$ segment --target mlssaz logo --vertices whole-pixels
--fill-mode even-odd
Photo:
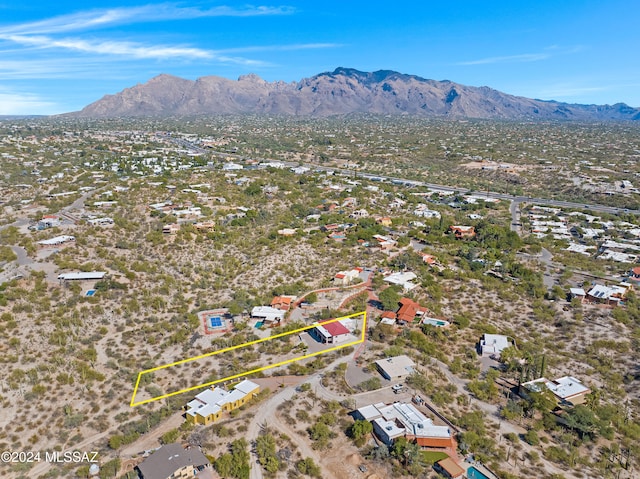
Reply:
[[[98,452],[94,451],[89,452],[77,451],[48,451],[45,453],[46,457],[46,462],[55,463],[97,463]]]

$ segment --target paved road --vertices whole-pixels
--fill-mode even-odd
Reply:
[[[352,177],[368,179],[374,179],[385,182],[412,187],[426,187],[435,191],[454,192],[462,194],[471,193],[469,189],[456,186],[450,186],[383,175],[373,174],[360,171],[323,166],[312,163],[305,163],[304,166],[316,171],[337,172]],[[483,196],[520,203],[524,202],[549,206],[580,209],[588,209],[595,212],[603,212],[615,214],[623,213],[629,213],[640,216],[640,211],[595,204],[576,203],[562,200],[516,195],[487,191],[482,191]],[[241,161],[251,159],[241,155],[204,150],[196,145],[184,140],[174,138],[173,141],[183,146],[205,153]],[[280,160],[276,161],[290,167],[297,167],[300,163]],[[274,160],[259,158],[252,158],[253,160],[269,162]]]

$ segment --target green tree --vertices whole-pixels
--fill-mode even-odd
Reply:
[[[401,299],[400,293],[401,287],[397,285],[393,285],[381,291],[379,295],[379,299],[382,303],[385,310],[390,310],[395,311],[398,307],[399,300]]]
[[[373,427],[370,421],[363,420],[356,420],[350,429],[350,434],[353,439],[357,441],[360,440],[368,435],[373,431]]]

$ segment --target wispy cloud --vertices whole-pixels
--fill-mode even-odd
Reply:
[[[280,15],[286,15],[294,12],[295,8],[284,6],[263,6],[239,8],[226,6],[219,6],[208,9],[201,9],[193,7],[183,7],[170,3],[132,7],[93,10],[58,16],[38,21],[19,24],[10,26],[0,27],[0,33],[7,34],[48,34],[97,29],[117,25],[136,23],[144,23],[171,20],[182,20],[209,17],[242,17]]]
[[[461,66],[484,65],[504,63],[522,63],[546,60],[556,56],[572,54],[584,51],[585,47],[582,45],[569,46],[571,47],[557,45],[553,44],[543,48],[543,52],[518,54],[514,55],[486,57],[479,59],[455,63],[455,65]]]
[[[456,65],[482,65],[486,64],[509,63],[532,62],[544,60],[552,56],[548,53],[531,53],[529,54],[524,54],[505,56],[497,56],[468,61],[460,62],[456,63]]]
[[[276,45],[254,46],[241,47],[218,50],[215,51],[218,53],[243,53],[252,52],[275,51],[291,51],[313,49],[338,48],[345,45],[338,43],[306,43],[304,44]]]
[[[242,7],[220,6],[210,8],[184,7],[171,2],[133,7],[93,10],[58,16],[38,21],[11,25],[0,26],[0,39],[10,44],[38,51],[55,49],[75,52],[79,54],[110,57],[116,56],[131,60],[204,60],[212,62],[250,66],[266,66],[271,64],[266,62],[243,57],[232,53],[240,53],[242,49],[221,51],[182,44],[150,44],[146,42],[126,41],[107,38],[85,38],[80,32],[98,30],[121,25],[165,21],[183,20],[207,17],[246,17],[255,16],[286,15],[295,12],[294,8],[285,6],[250,6]],[[279,50],[313,48],[322,48],[329,44],[298,45],[250,48],[244,51]],[[3,53],[9,52],[6,48]]]
[[[24,45],[50,49],[59,48],[89,53],[112,55],[122,55],[142,59],[167,59],[172,57],[210,59],[215,56],[212,52],[198,48],[177,46],[159,45],[147,46],[132,42],[106,41],[88,41],[74,38],[56,39],[46,36],[34,36],[10,35],[3,38]]]
[[[3,89],[0,92],[0,115],[39,114],[52,114],[60,111],[60,107],[53,102],[46,100],[35,94],[30,93],[20,92]]]

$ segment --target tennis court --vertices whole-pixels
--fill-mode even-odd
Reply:
[[[226,329],[226,323],[222,317],[217,315],[215,316],[209,316],[208,321],[209,321],[209,325],[208,326],[212,329]]]

